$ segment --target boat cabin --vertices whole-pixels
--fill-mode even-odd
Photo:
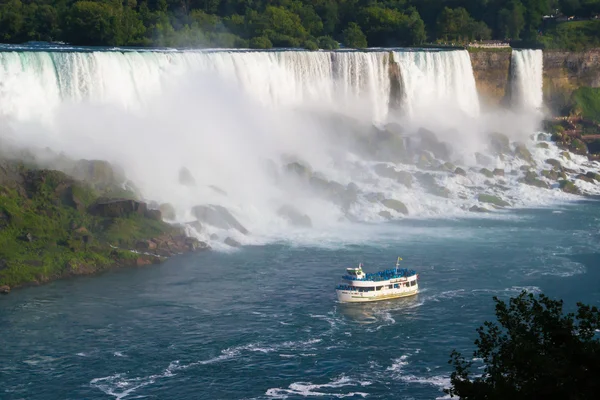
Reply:
[[[356,268],[348,268],[346,269],[347,275],[353,278],[360,279],[364,279],[366,276],[362,269],[362,264],[361,264]]]

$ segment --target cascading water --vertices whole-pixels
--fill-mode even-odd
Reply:
[[[535,111],[541,110],[543,105],[543,54],[542,50],[523,49],[525,50],[512,50],[511,64],[512,74],[511,78],[512,106],[516,109],[524,108],[528,110]]]
[[[420,51],[410,52],[394,52],[394,58],[400,67],[404,92],[404,107],[408,115],[413,115],[419,113],[431,113],[433,108],[448,109],[456,109],[470,116],[479,116],[480,109],[479,100],[470,59],[467,50],[460,51],[438,51],[426,52]]]
[[[309,220],[315,230],[301,237],[315,238],[314,232],[340,234],[349,221],[380,221],[408,216],[415,217],[469,215],[474,206],[485,207],[479,194],[485,193],[508,199],[511,205],[536,204],[567,195],[559,191],[539,189],[519,183],[521,169],[528,161],[513,156],[512,147],[489,148],[488,132],[502,132],[515,139],[526,139],[535,127],[505,114],[481,115],[470,59],[466,51],[394,51],[393,59],[399,67],[404,91],[403,117],[390,110],[390,52],[220,51],[159,52],[144,51],[68,52],[0,52],[0,139],[25,147],[49,147],[72,158],[103,159],[121,166],[146,199],[173,204],[178,222],[191,222],[198,216],[191,211],[195,205],[213,204],[226,207],[252,234],[246,235],[206,223],[189,231],[205,240],[213,233],[233,236],[241,242],[281,239]],[[539,74],[535,63],[522,62],[526,57],[515,63],[519,76]],[[547,150],[531,147],[534,159],[561,158],[554,146]],[[517,172],[493,177],[480,172],[482,166]],[[182,184],[178,179],[182,167],[188,170],[196,185]],[[460,165],[465,174],[453,172]],[[575,157],[564,164],[582,161]],[[424,126],[436,132],[419,131]]]

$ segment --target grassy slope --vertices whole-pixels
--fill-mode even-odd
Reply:
[[[103,218],[87,213],[87,207],[97,199],[98,195],[90,186],[80,182],[74,182],[61,172],[42,170],[29,170],[24,183],[15,189],[9,189],[12,185],[0,186],[0,285],[18,286],[30,282],[41,282],[72,274],[90,273],[117,264],[135,260],[139,255],[112,247],[132,248],[136,241],[155,237],[174,229],[164,222],[137,215],[121,218]]]

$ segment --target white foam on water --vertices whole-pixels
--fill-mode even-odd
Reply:
[[[372,384],[370,381],[356,380],[350,378],[343,375],[327,383],[321,384],[317,384],[310,382],[295,382],[289,385],[287,389],[279,388],[271,388],[267,390],[265,394],[271,398],[287,398],[291,395],[297,395],[305,397],[317,397],[340,398],[359,396],[363,398],[367,397],[368,393],[365,392],[353,391],[346,393],[341,393],[333,392],[329,389],[337,389],[348,386],[359,387],[364,387]]]

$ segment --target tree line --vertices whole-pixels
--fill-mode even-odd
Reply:
[[[254,48],[293,47],[335,49],[340,42],[344,47],[361,48],[368,47],[419,46],[428,43],[449,43],[458,44],[487,39],[538,41],[543,27],[543,15],[560,13],[585,18],[600,14],[600,0],[82,0],[0,0],[0,41],[4,43],[22,43],[30,41],[63,42],[75,45],[108,46],[227,47],[247,47]],[[587,28],[572,34],[580,41],[598,32],[597,27],[590,32]]]

